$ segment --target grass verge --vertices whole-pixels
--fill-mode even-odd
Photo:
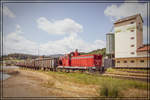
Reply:
[[[129,89],[137,89],[146,91],[147,89],[147,87],[148,83],[140,81],[134,80],[119,79],[115,78],[102,76],[98,75],[91,75],[84,73],[72,73],[58,72],[46,71],[38,70],[38,72],[44,73],[51,76],[55,79],[61,82],[66,81],[72,82],[85,85],[96,85],[100,87],[99,90],[100,97],[101,96],[108,97],[118,97],[122,96],[121,91],[123,91]],[[50,86],[50,87],[53,86],[53,83],[48,83],[47,86],[51,85]],[[29,70],[33,71],[35,70],[27,69],[25,70]]]

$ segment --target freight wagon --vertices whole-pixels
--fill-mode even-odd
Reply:
[[[18,62],[17,65],[18,66],[29,68],[36,69],[42,69],[46,70],[47,69],[52,70],[56,70],[56,68],[58,65],[58,58],[39,58],[41,59],[37,59],[27,60],[23,62]]]
[[[51,71],[56,70],[56,68],[58,65],[58,58],[42,58],[40,59],[36,59],[35,62],[35,68],[40,69],[45,69],[43,70],[47,69],[51,70],[53,70]]]
[[[20,61],[22,62],[18,62],[17,61],[16,66],[26,67],[26,61]]]

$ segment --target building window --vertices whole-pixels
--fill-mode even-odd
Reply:
[[[134,37],[131,37],[131,39],[134,39]]]
[[[131,45],[131,47],[134,47],[134,45]]]
[[[124,62],[125,63],[127,63],[126,59]]]
[[[131,52],[131,54],[134,54],[134,52]]]
[[[134,60],[129,61],[132,63],[134,63]]]
[[[135,22],[130,22],[132,24]]]
[[[117,63],[120,63],[120,61],[117,61]]]
[[[129,30],[132,32],[134,32],[134,30]]]
[[[142,28],[139,30],[143,32],[143,29]]]
[[[145,62],[143,61],[145,60],[140,60],[141,63]]]

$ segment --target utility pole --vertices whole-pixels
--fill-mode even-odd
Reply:
[[[39,47],[38,49],[38,57],[39,55]]]

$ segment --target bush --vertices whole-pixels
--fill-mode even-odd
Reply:
[[[115,72],[115,69],[111,68],[109,68],[108,67],[107,72]]]
[[[118,97],[120,94],[121,86],[120,88],[121,84],[117,83],[119,82],[111,78],[108,82],[108,80],[104,80],[100,85],[101,85],[100,92],[100,96],[109,97]]]

